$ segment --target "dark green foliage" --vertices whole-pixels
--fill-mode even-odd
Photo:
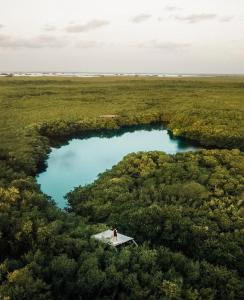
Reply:
[[[7,189],[0,189],[1,200],[0,213],[1,220],[0,229],[1,234],[0,293],[3,299],[68,299],[146,299],[206,299],[207,295],[219,299],[243,299],[243,284],[238,274],[234,271],[221,266],[216,266],[203,260],[193,260],[178,252],[172,251],[162,245],[149,246],[141,244],[138,248],[134,247],[125,247],[117,252],[98,243],[89,237],[96,231],[102,230],[103,226],[97,226],[85,225],[81,218],[60,211],[51,204],[43,195],[33,191],[20,191],[14,187]]]
[[[81,216],[86,216],[90,222],[103,222],[112,226],[117,226],[129,235],[135,236],[140,243],[146,241],[155,246],[165,245],[174,251],[180,250],[186,255],[195,259],[203,259],[218,265],[223,265],[236,270],[242,275],[244,270],[244,242],[243,235],[244,221],[242,213],[243,207],[244,175],[244,155],[238,150],[204,150],[200,152],[179,154],[172,156],[157,152],[141,153],[128,155],[116,166],[110,171],[103,174],[94,184],[76,189],[67,195],[72,210]]]
[[[243,205],[244,183],[243,134],[243,77],[229,78],[196,78],[192,79],[126,78],[75,79],[57,78],[0,78],[0,132],[1,136],[0,155],[0,300],[85,299],[227,299],[244,299],[243,271],[244,267],[244,209]],[[60,211],[50,198],[42,194],[33,176],[45,166],[45,160],[52,146],[67,142],[68,137],[92,135],[102,129],[102,134],[110,135],[111,130],[125,126],[146,124],[154,122],[165,122],[175,135],[185,136],[199,142],[203,145],[230,148],[239,148],[239,150],[205,150],[195,153],[178,154],[173,156],[158,152],[130,154],[111,170],[102,174],[96,182],[86,187],[79,187],[68,194],[69,211]],[[105,230],[109,226],[116,226],[121,232],[135,237],[140,247],[123,247],[117,252],[91,238],[92,234]],[[116,114],[117,118],[103,118],[102,114]]]

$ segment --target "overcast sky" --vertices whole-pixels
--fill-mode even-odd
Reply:
[[[151,72],[174,73],[244,73],[244,0],[235,0],[229,1],[217,0],[88,0],[0,0],[0,71],[52,71],[105,72]]]

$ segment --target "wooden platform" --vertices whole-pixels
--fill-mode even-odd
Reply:
[[[113,239],[113,231],[111,230],[107,230],[105,231],[92,236],[94,238],[110,245],[116,247],[123,244],[127,243],[131,241],[133,243],[137,246],[137,244],[134,239],[134,238],[118,233],[117,234],[117,240],[115,239]]]

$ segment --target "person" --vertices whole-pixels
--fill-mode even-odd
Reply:
[[[113,230],[113,241],[117,241],[117,230],[115,227]]]

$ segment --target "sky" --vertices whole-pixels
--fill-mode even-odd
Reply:
[[[12,72],[16,71],[31,72],[41,71],[64,72],[109,72],[154,73],[187,73],[244,74],[244,0],[238,0],[227,1],[219,0],[97,0],[0,0],[0,72]]]

